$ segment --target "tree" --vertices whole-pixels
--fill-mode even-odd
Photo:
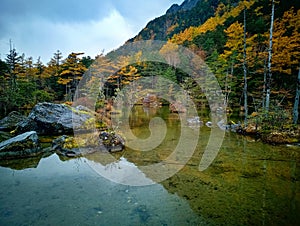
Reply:
[[[47,74],[43,73],[45,68],[40,58],[41,57],[38,57],[37,62],[34,64],[35,68],[35,78],[36,88],[38,89],[42,89],[43,87],[43,79],[48,76]]]
[[[244,88],[243,92],[244,96],[244,104],[245,116],[244,123],[246,127],[247,125],[248,110],[247,97],[248,99],[247,90],[247,75],[246,60],[247,56],[246,49],[247,45],[246,44],[246,8],[244,11],[244,35],[243,40],[244,44],[243,49],[243,62],[244,80]]]
[[[120,67],[121,69],[114,73],[113,73],[109,76],[108,77],[108,82],[118,90],[122,89],[124,85],[127,85],[136,80],[140,78],[140,74],[139,74],[137,69],[134,65],[130,65],[130,59],[127,57],[120,57],[114,66],[119,69]]]
[[[85,67],[88,68],[91,66],[94,61],[90,56],[85,56],[80,60]]]
[[[295,13],[293,7],[284,13],[282,18],[277,18],[274,23],[273,40],[272,68],[272,72],[277,72],[281,74],[285,74],[290,75],[296,71],[299,64],[300,56],[300,9]]]
[[[224,49],[224,53],[219,55],[218,60],[220,63],[219,69],[217,71],[217,75],[220,81],[225,80],[224,85],[225,94],[226,100],[227,105],[229,100],[229,95],[232,87],[236,87],[236,83],[239,79],[237,75],[237,70],[234,68],[240,69],[240,64],[243,60],[243,53],[244,49],[243,40],[244,30],[242,24],[237,21],[229,26],[224,32],[226,33],[227,37],[227,41]],[[223,78],[225,74],[225,79]]]
[[[45,77],[46,86],[54,91],[56,101],[57,100],[62,100],[64,96],[65,92],[65,88],[64,85],[58,83],[60,72],[61,74],[62,68],[62,61],[63,57],[61,52],[58,49],[53,55],[53,56],[47,64],[43,72],[43,77]]]
[[[274,0],[272,0],[272,9],[271,16],[270,31],[269,42],[268,57],[267,72],[266,89],[266,100],[265,109],[268,113],[269,110],[270,100],[271,89],[272,75],[271,62],[272,64],[272,54],[273,36],[273,30],[274,18],[275,4]]]
[[[83,54],[84,53],[71,53],[66,59],[62,65],[62,70],[59,76],[59,78],[58,83],[61,84],[65,85],[66,93],[66,100],[71,101],[73,100],[73,95],[75,94],[75,90],[83,74],[87,69],[86,68],[83,64],[78,57],[79,56]]]
[[[9,69],[8,72],[10,84],[10,88],[13,90],[16,90],[17,86],[17,78],[18,72],[20,65],[21,58],[16,51],[16,49],[11,47],[11,42],[10,44],[10,49],[9,54],[7,54],[6,60],[6,64],[7,64]]]
[[[6,75],[8,72],[9,71],[9,67],[6,62],[0,59],[0,110],[1,108],[0,113],[1,117],[3,113],[5,116],[7,112],[6,98],[7,84],[6,79]]]
[[[298,120],[298,116],[299,114],[298,110],[299,106],[300,88],[300,66],[299,69],[298,74],[297,85],[295,99],[293,110],[293,123],[296,124],[297,124]]]

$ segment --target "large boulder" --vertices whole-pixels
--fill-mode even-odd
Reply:
[[[37,134],[35,131],[31,131],[19,135],[10,139],[7,140],[0,143],[0,159],[5,159],[22,158],[27,157],[34,156],[42,152],[39,142]]]
[[[20,113],[15,111],[9,113],[6,117],[0,120],[0,131],[9,131],[7,132],[14,130],[16,128],[17,124],[26,119],[26,117]]]
[[[72,134],[74,129],[81,130],[88,129],[91,124],[95,122],[92,113],[86,109],[82,107],[73,108],[69,106],[62,104],[56,104],[43,102],[36,105],[32,110],[28,117],[23,121],[18,124],[16,130],[17,134],[23,133],[29,131],[36,131],[40,135],[53,135]]]

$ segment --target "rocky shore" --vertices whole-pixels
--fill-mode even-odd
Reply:
[[[124,149],[125,143],[124,139],[119,135],[108,131],[99,131],[95,130],[95,124],[97,120],[96,113],[82,106],[73,107],[62,104],[56,104],[44,102],[36,105],[27,117],[26,117],[14,111],[0,121],[1,140],[0,147],[0,159],[14,159],[30,157],[47,152],[55,152],[60,155],[68,157],[75,157],[84,155],[96,151],[110,152],[121,151]],[[46,136],[53,137],[52,144],[49,148],[42,148],[40,143],[39,136]],[[82,135],[74,137],[74,131]]]

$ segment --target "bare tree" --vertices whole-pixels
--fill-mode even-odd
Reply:
[[[244,11],[244,36],[243,40],[244,44],[243,51],[243,62],[244,80],[244,91],[243,89],[244,97],[244,104],[245,116],[244,123],[246,127],[248,122],[247,120],[248,114],[248,110],[247,97],[248,99],[247,90],[247,72],[246,63],[247,65],[246,58],[247,57],[246,50],[246,8]]]
[[[268,57],[267,73],[266,90],[266,100],[265,109],[267,112],[269,111],[270,101],[271,88],[272,74],[271,66],[272,54],[273,36],[274,15],[275,5],[275,4],[274,0],[272,0],[272,10],[271,17],[270,34],[269,42]]]
[[[293,110],[293,123],[296,124],[297,124],[298,120],[298,116],[299,114],[298,109],[299,105],[300,89],[300,65],[299,67],[298,75],[297,84],[296,93],[294,105]]]

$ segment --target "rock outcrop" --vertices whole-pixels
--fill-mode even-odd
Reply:
[[[26,119],[21,122],[17,124],[16,133],[18,134],[23,133],[29,131],[36,131],[40,135],[55,135],[72,134],[74,129],[83,130],[88,130],[91,123],[94,119],[92,116],[91,112],[89,112],[85,109],[78,107],[78,109],[65,105],[61,104],[45,103],[47,102],[38,104],[34,107],[29,115]]]
[[[33,156],[34,156],[42,152],[42,150],[40,146],[37,134],[35,131],[31,131],[19,135],[10,139],[7,140],[0,143],[0,159],[4,159],[23,158]]]

